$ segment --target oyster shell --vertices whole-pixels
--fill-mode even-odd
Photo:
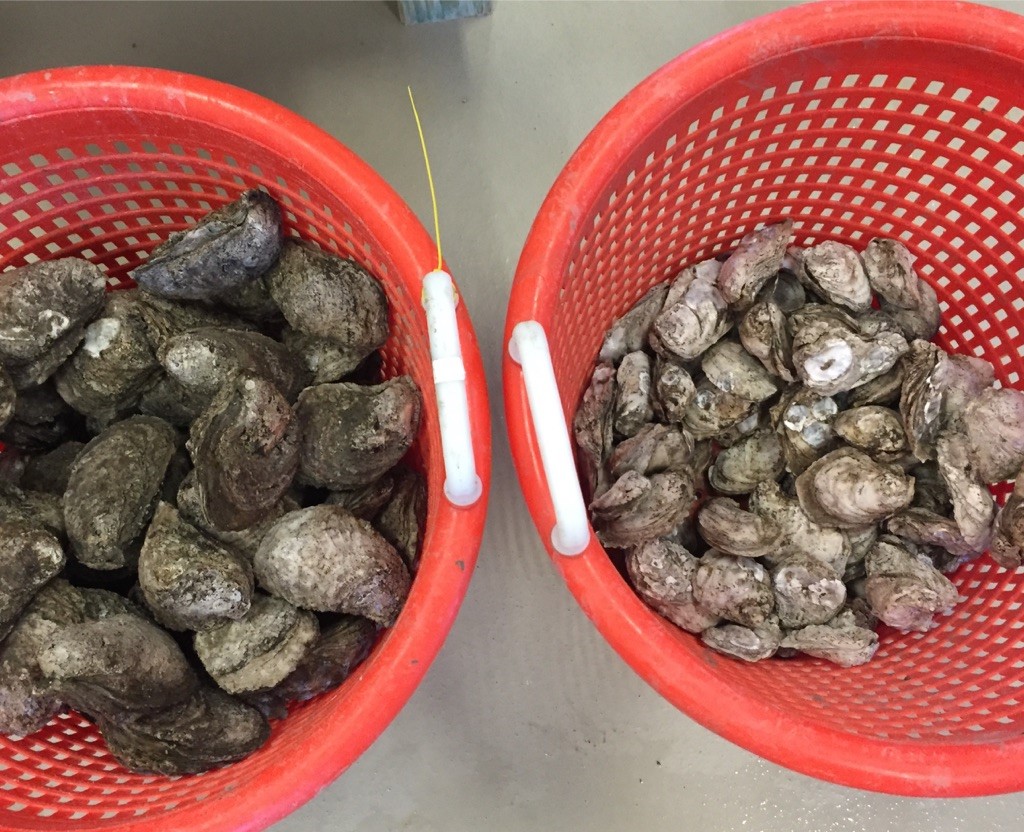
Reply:
[[[782,640],[782,632],[777,621],[773,617],[754,629],[736,624],[724,624],[704,630],[701,639],[704,644],[717,652],[745,661],[754,662],[768,658],[775,654]]]
[[[910,350],[903,361],[905,372],[900,401],[900,410],[911,449],[916,457],[923,462],[933,458],[935,454],[935,442],[942,427],[943,405],[947,357],[943,351],[929,342],[917,340],[910,345]]]
[[[730,340],[721,340],[706,352],[702,361],[702,369],[707,380],[723,391],[747,400],[759,403],[771,398],[780,389],[780,383],[760,364],[756,358],[745,350],[741,344]]]
[[[623,357],[616,373],[616,398],[614,412],[614,429],[617,434],[627,437],[634,436],[642,426],[653,418],[653,408],[651,402],[651,364],[649,356],[641,351],[635,351]]]
[[[14,416],[15,412],[17,394],[14,385],[13,381],[5,368],[0,363],[0,430],[4,429]]]
[[[1014,477],[1024,462],[1024,393],[1018,390],[1003,388],[989,388],[981,391],[966,408],[963,420],[963,430],[968,440],[972,462],[979,478],[985,483],[997,483]]]
[[[938,546],[965,562],[979,556],[982,552],[966,542],[956,522],[951,518],[933,513],[925,509],[912,507],[889,519],[887,526],[889,533],[919,546]]]
[[[752,415],[757,410],[757,403],[721,390],[705,378],[697,386],[695,395],[683,415],[683,427],[697,440],[712,438],[727,431]]]
[[[787,246],[793,230],[793,220],[786,219],[745,235],[739,242],[736,248],[723,264],[717,280],[718,286],[727,302],[742,310],[752,305],[758,293],[766,283],[776,275],[782,267]]]
[[[409,592],[410,576],[402,559],[387,541],[367,523],[339,506],[320,505],[291,512],[276,522],[261,543],[254,561],[255,573],[261,585],[269,591],[297,606],[323,612],[339,612],[364,616],[385,627],[393,625]]]
[[[375,386],[340,383],[306,388],[299,397],[295,412],[301,428],[299,475],[302,482],[321,487],[344,489],[365,484],[379,477],[396,464],[411,446],[419,426],[421,405],[420,391],[409,376],[401,376]]]
[[[727,620],[753,629],[763,625],[774,610],[774,598],[769,574],[757,561],[723,554],[712,549],[702,557],[693,582],[693,593],[695,601],[711,613]]]
[[[372,521],[389,501],[395,488],[395,478],[392,472],[388,472],[378,479],[363,487],[345,491],[332,491],[324,502],[328,504],[342,506],[361,519]]]
[[[702,506],[697,517],[698,527],[703,538],[712,548],[729,555],[758,558],[775,552],[782,539],[782,530],[776,522],[768,517],[745,510],[734,500],[726,498],[713,498]]]
[[[196,300],[211,299],[232,292],[245,283],[256,279],[272,265],[281,250],[281,211],[276,201],[263,191],[248,190],[235,201],[209,214],[193,227],[173,234],[151,253],[147,261],[134,269],[131,275],[140,286],[163,297]]]
[[[837,443],[833,426],[839,409],[834,399],[804,387],[792,387],[783,394],[779,401],[771,410],[772,423],[779,437],[785,461],[786,469],[797,476]]]
[[[880,297],[881,309],[893,315],[900,325],[908,339],[918,338],[926,340],[935,336],[939,326],[941,312],[934,289],[919,278],[914,269],[914,257],[900,241],[884,238],[875,238],[870,241],[863,254],[863,262],[871,287]]]
[[[283,344],[297,357],[302,361],[312,379],[311,384],[335,383],[356,370],[365,357],[363,349],[353,349],[330,340],[302,333],[286,326],[282,338]]]
[[[177,428],[186,429],[199,417],[209,402],[192,393],[161,370],[155,380],[140,396],[138,407],[140,413],[163,418]]]
[[[681,473],[689,471],[688,464],[694,451],[694,442],[687,433],[676,426],[657,424],[646,424],[634,437],[619,442],[608,461],[608,469],[616,480],[628,471],[635,471],[646,476],[666,471]]]
[[[848,529],[843,532],[849,543],[849,556],[842,571],[844,581],[848,582],[864,577],[864,561],[867,554],[877,541],[879,534],[878,528],[875,524],[862,527]]]
[[[787,497],[777,482],[768,480],[760,483],[751,494],[749,504],[750,510],[762,517],[775,523],[781,529],[781,542],[775,552],[768,552],[764,559],[770,565],[775,566],[791,556],[799,554],[816,558],[838,572],[844,570],[851,555],[851,546],[849,538],[837,529],[817,524],[807,516],[797,500]]]
[[[869,629],[856,626],[849,626],[837,628],[826,625],[812,625],[796,631],[787,633],[780,643],[782,648],[795,650],[804,654],[832,662],[842,667],[851,667],[868,663],[878,649],[878,635]]]
[[[729,448],[760,430],[769,427],[770,421],[765,410],[758,409],[742,421],[715,436],[715,442],[722,448]]]
[[[908,443],[900,414],[889,408],[871,405],[847,410],[838,415],[833,425],[834,432],[853,447],[866,453],[873,458],[882,462],[896,462],[908,453]]]
[[[949,429],[964,430],[964,419],[968,406],[982,396],[995,382],[995,375],[993,366],[985,360],[967,355],[949,354],[945,363],[944,374],[943,424]]]
[[[4,483],[0,483],[0,522],[18,522],[46,530],[63,541],[66,535],[63,507],[59,496],[51,493],[23,489]]]
[[[904,362],[900,361],[890,370],[849,392],[847,399],[847,407],[852,408],[870,405],[889,406],[896,405],[899,401],[904,380]]]
[[[798,260],[788,256],[788,249],[783,261],[782,270],[764,286],[758,296],[758,302],[770,302],[777,306],[781,311],[787,315],[804,305],[807,301],[806,293],[802,284],[796,276],[794,269],[798,267]]]
[[[844,528],[858,527],[877,522],[901,511],[910,505],[914,491],[914,481],[897,468],[878,464],[865,454],[851,448],[841,448],[826,455],[807,468],[796,480],[796,491],[801,506],[808,516],[820,524]]]
[[[67,487],[73,465],[85,447],[84,443],[76,441],[67,441],[50,452],[28,458],[20,484],[26,489],[54,494],[63,497]]]
[[[934,625],[934,614],[948,611],[956,603],[958,596],[955,586],[931,564],[926,557],[913,555],[891,538],[882,537],[869,553],[865,562],[867,575],[866,588],[867,599],[873,612],[885,623],[899,630],[925,632]]]
[[[7,636],[21,613],[38,591],[60,572],[65,562],[65,557],[59,540],[47,531],[18,521],[0,522],[0,640]]]
[[[648,478],[630,470],[622,476],[605,492],[593,501],[590,506],[594,526],[603,545],[610,547],[625,548],[670,534],[689,513],[694,495],[693,479],[671,472],[655,474]]]
[[[270,294],[266,284],[261,276],[245,282],[232,289],[218,295],[217,302],[247,321],[258,325],[265,329],[278,327],[283,321],[283,316]]]
[[[33,453],[52,449],[66,440],[81,426],[81,419],[61,398],[52,382],[18,391],[13,418],[0,433],[0,439],[5,445]]]
[[[945,483],[953,505],[953,516],[967,545],[982,551],[987,548],[992,537],[996,508],[992,496],[978,475],[971,460],[969,442],[962,434],[946,432],[940,435],[937,442],[937,460],[940,473]]]
[[[785,317],[780,308],[772,302],[756,302],[741,319],[738,329],[739,336],[744,349],[759,360],[768,372],[788,382],[797,381],[792,362],[792,344]]]
[[[649,338],[652,348],[663,357],[685,362],[696,360],[732,327],[727,301],[717,287],[711,269],[685,269],[671,285],[662,311],[654,321]]]
[[[1014,569],[1021,565],[1024,554],[1024,478],[1018,474],[1014,487],[1005,504],[999,511],[995,523],[995,533],[991,542],[990,555],[997,564],[1007,569]]]
[[[109,570],[125,566],[130,561],[126,549],[139,537],[151,515],[169,462],[175,451],[176,437],[174,429],[163,420],[147,416],[136,416],[115,424],[88,443],[73,465],[64,497],[64,513],[68,536],[78,561],[91,568]]]
[[[679,365],[659,357],[655,363],[652,403],[655,415],[664,422],[682,423],[686,411],[696,394],[696,387],[688,371]]]
[[[612,450],[614,440],[613,435],[614,411],[616,396],[615,370],[610,364],[602,363],[597,365],[574,418],[573,425],[582,468],[591,495],[601,494],[607,488],[608,478],[604,465]]]
[[[234,315],[201,304],[165,298],[141,288],[137,290],[117,292],[132,299],[136,307],[135,311],[144,326],[147,339],[155,355],[164,347],[167,341],[176,336],[203,328],[219,328],[241,331],[251,330],[253,326]]]
[[[718,623],[719,617],[705,609],[693,599],[693,581],[700,562],[683,546],[667,540],[650,540],[629,549],[626,556],[626,569],[636,592],[647,605],[674,624],[691,633],[698,633]]]
[[[915,478],[915,495],[912,504],[913,508],[921,508],[941,516],[949,516],[951,512],[951,499],[945,482],[935,461],[930,461],[911,468],[908,473]]]
[[[427,494],[424,480],[415,470],[407,469],[396,476],[395,485],[390,499],[373,522],[375,528],[396,550],[402,557],[411,573],[415,573],[418,567],[422,533],[425,526],[427,511]]]
[[[718,492],[729,495],[748,494],[762,481],[776,479],[782,474],[785,464],[782,447],[775,432],[769,429],[763,429],[752,434],[732,446],[721,451],[709,471],[709,482]]]
[[[775,610],[782,628],[794,629],[810,625],[826,623],[836,615],[846,601],[846,588],[839,573],[820,559],[813,556],[793,554],[772,569],[772,584],[775,596]]]
[[[859,254],[850,246],[834,241],[825,241],[817,245],[804,249],[800,256],[800,267],[796,274],[813,292],[834,304],[856,313],[866,312],[871,306],[873,297],[867,274]]]
[[[665,284],[659,284],[650,289],[629,311],[614,321],[606,334],[599,353],[599,362],[617,365],[626,354],[643,349],[647,344],[650,331],[655,319],[661,313],[669,287]]]

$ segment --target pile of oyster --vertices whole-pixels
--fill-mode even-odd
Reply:
[[[75,257],[34,263],[0,275],[0,505],[0,732],[23,737],[69,706],[95,720],[114,755],[129,769],[170,774],[200,771],[247,755],[267,741],[270,717],[285,715],[287,703],[310,698],[341,683],[401,611],[417,561],[425,504],[424,486],[417,472],[397,466],[418,432],[421,394],[408,376],[379,382],[379,349],[388,337],[388,308],[382,285],[358,265],[296,240],[283,240],[280,207],[264,192],[251,191],[159,246],[133,274],[139,288],[107,293],[104,275],[93,263]]]
[[[793,223],[787,220],[746,235],[729,257],[697,263],[649,292],[610,328],[573,425],[594,528],[605,547],[625,551],[625,568],[638,594],[654,610],[719,652],[748,661],[802,653],[850,666],[868,662],[878,648],[877,621],[902,631],[927,631],[959,598],[946,574],[987,551],[1006,569],[1021,565],[1024,532],[1024,393],[996,387],[993,366],[975,357],[949,354],[931,342],[941,323],[935,291],[915,273],[912,253],[898,240],[875,238],[861,251],[832,240],[807,248],[789,246]],[[987,485],[1016,478],[1016,487],[1001,511]]]

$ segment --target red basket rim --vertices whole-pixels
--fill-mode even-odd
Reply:
[[[579,224],[603,192],[608,175],[618,170],[641,138],[658,131],[682,101],[699,95],[714,83],[747,70],[753,62],[820,45],[858,39],[907,37],[958,44],[1005,54],[1021,55],[1024,38],[1024,17],[971,3],[925,0],[887,5],[882,15],[876,2],[811,3],[769,14],[733,28],[685,52],[645,79],[615,105],[582,142],[553,185],[531,227],[516,272],[506,318],[503,365],[504,404],[511,450],[527,505],[552,560],[585,613],[620,656],[662,695],[702,725],[750,751],[796,771],[844,785],[897,794],[923,796],[964,796],[1003,793],[1024,788],[1024,738],[989,745],[929,744],[856,736],[774,709],[771,704],[724,689],[717,683],[714,655],[692,656],[667,668],[661,658],[678,650],[668,629],[648,627],[650,613],[625,584],[595,537],[582,555],[567,558],[554,551],[548,538],[555,521],[530,416],[522,373],[506,352],[513,328],[521,321],[534,320],[550,326]]]
[[[475,565],[485,520],[490,484],[491,442],[486,380],[477,341],[465,304],[458,304],[457,319],[467,378],[475,454],[484,494],[474,506],[457,508],[442,498],[427,528],[423,548],[442,553],[434,569],[422,569],[399,621],[381,642],[373,659],[354,673],[355,686],[346,700],[344,722],[324,720],[321,740],[313,745],[279,745],[267,779],[161,814],[151,814],[119,823],[79,821],[75,828],[151,832],[162,829],[220,832],[264,829],[305,802],[341,773],[381,734],[415,690],[446,638],[467,589]],[[130,66],[83,66],[46,70],[0,79],[0,119],[6,121],[72,109],[131,109],[166,113],[231,131],[250,140],[255,136],[272,153],[301,160],[306,170],[329,190],[345,194],[347,205],[375,232],[397,266],[395,278],[405,280],[412,297],[420,296],[419,277],[431,269],[437,252],[428,233],[401,197],[368,165],[328,133],[280,105],[254,93],[227,84],[184,73]]]

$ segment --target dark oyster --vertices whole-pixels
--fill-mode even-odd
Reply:
[[[52,449],[67,439],[81,424],[81,419],[61,398],[52,382],[47,383],[19,391],[15,404],[14,417],[0,433],[0,438],[6,445],[33,453]]]
[[[847,592],[841,574],[817,557],[799,554],[793,554],[772,570],[772,584],[775,595],[775,609],[782,627],[790,629],[825,623],[834,617],[845,604]]]
[[[0,640],[7,636],[17,618],[38,591],[61,571],[66,560],[60,542],[50,533],[42,529],[16,521],[0,522]]]
[[[374,527],[395,549],[402,557],[411,573],[415,573],[418,567],[422,530],[425,526],[427,509],[427,496],[425,484],[422,477],[415,470],[407,469],[396,475],[394,488],[390,499],[373,522]]]
[[[66,490],[73,465],[85,447],[84,443],[76,441],[68,441],[51,451],[28,459],[20,484],[26,489],[60,495],[62,498]]]
[[[684,477],[672,472],[655,474],[648,478],[630,470],[621,477],[606,491],[590,504],[594,526],[602,543],[611,547],[629,547],[670,534],[689,513],[694,494],[693,477]]]
[[[597,495],[606,490],[608,477],[604,465],[612,449],[614,440],[613,435],[614,411],[616,399],[616,370],[609,364],[602,363],[597,365],[574,418],[573,426],[582,469],[591,495]]]
[[[365,356],[363,349],[353,349],[325,338],[309,335],[287,327],[284,331],[282,339],[285,346],[302,361],[312,379],[311,384],[320,384],[337,382],[356,369]]]

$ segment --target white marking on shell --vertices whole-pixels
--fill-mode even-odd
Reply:
[[[804,368],[809,380],[815,383],[826,383],[835,381],[845,374],[853,364],[854,358],[852,347],[844,341],[837,341],[821,352],[807,358],[804,363]]]
[[[98,358],[113,342],[120,332],[121,326],[120,321],[114,318],[102,318],[89,325],[86,331],[82,347],[91,358]]]

